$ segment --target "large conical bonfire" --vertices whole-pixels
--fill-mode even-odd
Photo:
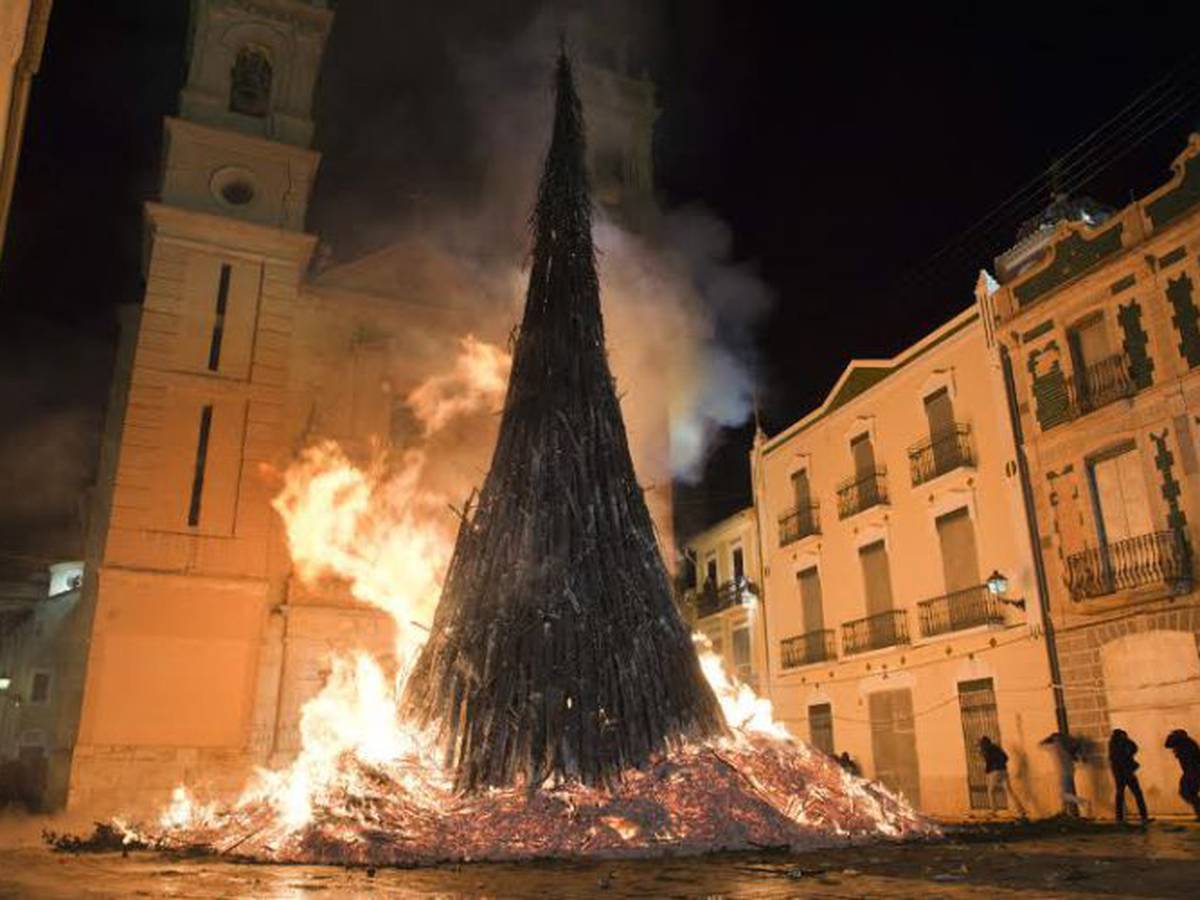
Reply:
[[[631,856],[777,847],[808,848],[836,843],[929,835],[936,829],[884,786],[848,774],[831,757],[794,740],[750,689],[730,680],[711,651],[698,656],[674,605],[645,503],[636,481],[605,351],[591,229],[581,110],[565,55],[557,63],[557,114],[533,221],[534,249],[529,288],[493,464],[474,510],[464,516],[430,635],[413,667],[392,687],[370,654],[334,659],[329,684],[303,708],[301,752],[287,768],[260,772],[232,805],[201,802],[182,784],[156,822],[136,824],[115,818],[89,839],[49,835],[59,847],[107,849],[115,842],[173,850],[184,848],[255,860],[409,865],[447,861],[584,856]],[[297,511],[352,486],[351,496],[366,502],[368,478],[331,445],[310,448],[290,471],[296,482],[277,499],[295,561],[307,559],[291,528],[313,517]],[[439,571],[443,564],[406,510],[386,507],[400,526],[386,546]],[[361,597],[392,612],[399,625],[408,625],[408,607],[368,591]],[[348,531],[337,516],[335,534]]]
[[[474,512],[461,529],[430,637],[408,683],[407,704],[421,723],[437,723],[460,788],[521,783],[534,787],[552,778],[603,784],[624,769],[641,765],[675,738],[706,738],[724,729],[719,707],[701,672],[689,634],[678,613],[644,499],[636,479],[606,351],[594,254],[582,114],[567,56],[557,61],[557,112],[533,218],[533,255],[527,296],[494,458]]]

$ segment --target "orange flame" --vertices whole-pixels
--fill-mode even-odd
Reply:
[[[386,782],[410,807],[438,815],[453,804],[452,780],[443,768],[432,737],[398,715],[398,697],[427,634],[453,548],[457,520],[449,514],[449,500],[421,484],[427,458],[424,446],[411,448],[395,459],[382,452],[360,467],[335,442],[325,441],[307,449],[283,475],[283,488],[272,504],[283,520],[297,577],[309,584],[331,577],[344,581],[356,598],[388,613],[396,623],[396,675],[390,680],[380,662],[364,650],[331,659],[328,682],[301,710],[301,751],[287,768],[261,771],[226,813],[196,801],[184,787],[177,788],[158,825],[166,837],[202,830],[219,831],[246,810],[270,809],[270,822],[254,830],[261,846],[275,846],[313,824],[317,808],[357,819],[353,798],[371,797],[378,787],[370,772],[386,772]],[[467,336],[450,372],[431,378],[408,395],[407,402],[422,425],[426,442],[460,416],[482,411],[501,400],[511,360],[501,349]],[[807,761],[819,754],[792,740],[786,728],[774,719],[770,703],[729,675],[703,635],[695,635],[702,670],[719,700],[732,735],[706,747],[749,755],[760,752],[765,741]],[[911,826],[885,809],[878,791],[838,770],[842,793],[878,820],[880,832]],[[615,814],[599,821],[624,841],[641,840],[641,825]],[[806,805],[798,802],[783,813],[798,825],[810,824]]]

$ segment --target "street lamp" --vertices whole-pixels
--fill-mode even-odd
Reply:
[[[1008,580],[1006,576],[999,572],[999,570],[994,570],[992,574],[988,577],[986,584],[990,592],[997,596],[1006,592],[1008,588]]]
[[[1026,610],[1026,603],[1024,599],[1008,599],[1000,595],[1007,592],[1009,584],[1008,578],[998,570],[994,570],[985,583],[990,593],[1000,602],[1022,610]]]

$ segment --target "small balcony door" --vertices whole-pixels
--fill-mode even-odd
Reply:
[[[1097,313],[1079,322],[1068,331],[1068,341],[1077,381],[1089,367],[1098,364],[1111,357],[1113,352],[1110,346],[1102,315]]]
[[[956,438],[953,405],[947,388],[943,387],[923,399],[928,425],[935,474],[945,473],[958,465],[958,443]]]
[[[1140,456],[1135,446],[1127,446],[1119,452],[1094,460],[1089,464],[1095,510],[1099,533],[1097,537],[1101,548],[1127,539],[1151,533],[1153,529],[1150,507]]]
[[[880,540],[860,548],[859,553],[864,585],[866,616],[872,616],[888,612],[893,609],[893,602],[888,557],[885,542]]]
[[[875,454],[870,434],[864,432],[851,440],[851,449],[854,465],[857,498],[856,508],[860,510],[873,506],[879,501],[877,487]]]
[[[797,580],[801,602],[804,634],[809,634],[824,630],[822,589],[818,569],[814,566],[798,573]]]
[[[741,585],[745,575],[744,552],[742,546],[737,546],[732,549],[731,556],[732,570],[733,580],[736,585]]]
[[[936,525],[941,551],[946,595],[981,584],[980,572],[974,527],[968,508],[964,507],[936,518]]]
[[[801,469],[791,474],[794,510],[799,534],[804,535],[813,533],[814,529],[810,482],[807,469]]]

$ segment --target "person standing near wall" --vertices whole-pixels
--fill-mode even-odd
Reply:
[[[1078,743],[1073,737],[1055,731],[1040,742],[1040,746],[1046,747],[1054,754],[1059,773],[1060,793],[1064,814],[1073,815],[1081,815],[1085,809],[1090,811],[1091,802],[1075,793],[1074,782],[1074,772],[1076,760],[1079,754]]]
[[[1164,746],[1173,751],[1181,768],[1181,776],[1179,784],[1179,795],[1194,809],[1198,821],[1200,821],[1200,745],[1183,729],[1176,729],[1169,734]]]
[[[994,816],[999,810],[997,801],[1001,790],[1006,792],[1020,818],[1024,819],[1028,818],[1025,807],[1011,786],[1007,771],[1008,756],[1001,746],[995,743],[986,735],[979,739],[979,749],[984,761],[989,808]]]
[[[1135,758],[1139,748],[1122,728],[1113,730],[1109,740],[1108,755],[1115,786],[1115,814],[1117,823],[1123,823],[1125,818],[1125,791],[1127,787],[1132,793],[1143,825],[1148,822],[1147,808],[1136,772],[1140,765]]]

